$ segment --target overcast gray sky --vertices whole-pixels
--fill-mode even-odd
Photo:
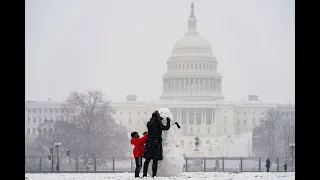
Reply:
[[[166,70],[166,62],[176,41],[182,37],[187,29],[187,20],[189,15],[191,0],[26,0],[26,100],[46,100],[50,97],[54,100],[64,100],[71,90],[82,91],[92,89],[101,89],[112,101],[120,101],[125,100],[125,94],[137,94],[139,100],[158,100],[162,90],[162,75]],[[257,94],[261,100],[269,102],[286,103],[295,103],[295,21],[295,9],[294,0],[194,0],[195,8],[195,15],[198,20],[198,32],[210,42],[218,62],[218,71],[223,75],[222,90],[226,100],[234,100],[247,99],[247,94]]]

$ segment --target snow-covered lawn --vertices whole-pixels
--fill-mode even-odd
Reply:
[[[169,177],[171,178],[158,177],[155,179],[164,180],[183,180],[187,179],[190,180],[221,180],[295,180],[295,172],[289,172],[285,173],[281,172],[277,173],[269,173],[263,172],[259,173],[253,172],[231,173],[209,172],[187,172],[178,177]],[[117,180],[124,180],[135,179],[133,173],[90,173],[86,174],[74,173],[50,174],[30,174],[26,173],[25,176],[27,180],[110,180],[108,179]],[[154,179],[152,178],[143,178],[146,179]]]

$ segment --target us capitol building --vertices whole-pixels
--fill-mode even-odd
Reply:
[[[169,108],[174,116],[173,122],[178,121],[182,128],[177,130],[176,126],[172,126],[177,134],[177,142],[173,142],[189,157],[194,156],[217,156],[242,157],[255,156],[252,153],[252,134],[253,128],[261,123],[263,118],[269,108],[276,108],[280,111],[280,115],[286,118],[294,118],[294,105],[289,104],[285,105],[265,103],[260,101],[257,95],[249,95],[247,101],[233,102],[225,101],[222,92],[222,77],[217,70],[218,62],[213,54],[210,43],[204,38],[200,34],[197,30],[197,19],[194,12],[194,6],[192,3],[190,15],[187,22],[188,26],[187,31],[181,39],[177,41],[167,62],[167,70],[162,77],[163,89],[159,100],[147,103],[138,101],[136,94],[127,95],[127,101],[111,103],[115,110],[114,115],[115,120],[120,124],[128,128],[128,136],[133,130],[141,133],[147,130],[146,124],[154,110],[164,107]],[[26,137],[33,137],[37,135],[36,127],[45,117],[43,110],[47,109],[52,113],[51,119],[55,120],[60,118],[60,103],[49,101],[45,102],[26,102]],[[199,140],[199,146],[195,147],[195,140],[196,136]]]

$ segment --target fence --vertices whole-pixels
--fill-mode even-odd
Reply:
[[[199,158],[193,157],[185,157],[184,160],[183,172],[262,172],[266,171],[265,162],[267,158],[257,158],[253,157],[249,158],[235,157],[203,157]],[[121,157],[113,157],[106,159],[94,159],[88,163],[89,165],[85,166],[83,161],[79,158],[64,158],[60,157],[59,164],[59,173],[78,173],[76,172],[83,173],[110,173],[133,172],[135,168],[135,163],[133,158]],[[49,160],[48,157],[32,157],[28,156],[30,157],[25,157],[25,173],[40,173],[57,172],[56,166],[57,162],[55,158],[53,160]],[[283,172],[284,170],[285,158],[270,158],[271,163],[270,172]],[[287,161],[288,166],[287,171],[289,172],[295,171],[294,167],[291,162]]]

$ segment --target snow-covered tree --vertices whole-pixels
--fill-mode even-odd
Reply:
[[[289,144],[293,142],[295,137],[294,134],[294,119],[281,118],[278,111],[272,108],[268,110],[268,111],[266,116],[262,119],[262,123],[258,126],[254,128],[253,133],[253,150],[256,156],[273,158],[278,157],[288,157],[290,149]]]
[[[97,161],[113,156],[123,156],[129,149],[129,141],[127,135],[127,130],[116,123],[112,116],[113,109],[110,106],[110,102],[104,99],[103,92],[96,90],[83,93],[75,92],[71,92],[64,104],[62,105],[63,113],[67,120],[47,121],[38,127],[43,130],[46,126],[47,130],[38,137],[38,142],[45,147],[49,147],[55,143],[53,142],[61,142],[61,147],[62,151],[70,148],[71,156],[75,157],[76,156],[83,159],[84,165],[86,165],[93,160],[93,157],[97,157]]]

